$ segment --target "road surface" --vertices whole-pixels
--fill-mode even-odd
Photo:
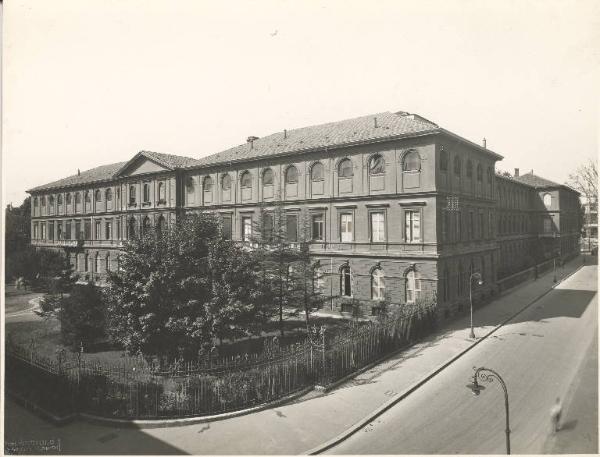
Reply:
[[[587,445],[576,439],[562,440],[551,435],[550,410],[557,396],[562,398],[567,428],[558,433],[574,433],[579,427],[597,431],[597,366],[587,361],[585,356],[597,352],[597,266],[588,266],[564,282],[429,382],[364,428],[328,452],[338,454],[505,454],[505,419],[504,398],[501,386],[495,381],[487,384],[479,396],[474,396],[466,386],[471,380],[473,368],[483,366],[494,369],[502,375],[508,387],[510,405],[511,451],[516,454],[551,452],[597,452],[597,435],[587,441]],[[581,386],[593,402],[581,400],[582,394],[572,395],[581,390]],[[583,373],[588,379],[577,379]]]

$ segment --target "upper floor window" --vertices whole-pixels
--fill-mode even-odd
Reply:
[[[341,178],[348,178],[353,176],[353,167],[352,163],[350,159],[343,159],[339,164],[338,169],[340,179]]]
[[[101,202],[101,192],[100,190],[96,190],[95,193],[95,202]]]
[[[112,202],[112,190],[113,189],[109,188],[105,191],[105,196],[106,202]]]
[[[292,166],[288,167],[286,171],[285,177],[285,181],[288,185],[289,184],[297,183],[298,179],[298,171],[296,167],[292,165]]]
[[[42,196],[41,199],[41,206],[44,207],[46,206],[46,200],[44,196]]]
[[[466,175],[468,178],[472,178],[473,170],[473,166],[471,160],[469,159],[466,164]]]
[[[314,181],[322,181],[324,178],[324,167],[322,163],[318,162],[312,166],[311,171],[311,180]]]
[[[370,212],[371,232],[371,242],[385,242],[385,216],[383,212]]]
[[[492,185],[494,174],[492,167],[488,167],[487,172],[487,178],[488,184],[491,188]]]
[[[342,242],[353,242],[353,215],[349,213],[345,213],[340,215],[340,236]]]
[[[38,199],[36,196],[33,200],[34,208],[37,208],[38,206]]]
[[[482,168],[481,164],[478,164],[477,167],[477,181],[481,182],[482,180],[483,182],[483,175]]]
[[[371,275],[371,294],[373,300],[384,300],[385,296],[385,286],[384,273],[381,268],[375,268]]]
[[[150,184],[148,183],[144,183],[143,188],[143,202],[145,203],[149,203],[150,201]]]
[[[350,266],[346,265],[341,268],[340,273],[340,291],[342,296],[352,297],[352,278]]]
[[[203,182],[203,189],[205,192],[210,191],[208,192],[212,191],[213,185],[213,181],[211,177],[210,176],[206,176]]]
[[[380,155],[375,155],[370,159],[369,164],[369,173],[372,175],[384,174],[385,172],[385,162],[384,158]]]
[[[49,205],[52,206],[54,205],[54,196],[50,196],[49,199]]]
[[[84,197],[85,204],[86,203],[90,203],[91,201],[91,197],[89,191],[86,191]]]
[[[165,202],[166,200],[166,187],[164,182],[159,182],[158,187],[158,194],[159,202]]]
[[[63,204],[63,201],[62,194],[58,194],[57,199],[57,203],[59,206]]]
[[[225,174],[222,179],[222,189],[225,190],[230,190],[231,188],[231,177],[229,174]]]
[[[419,155],[417,151],[409,151],[404,158],[403,171],[416,172],[421,170],[421,160]]]
[[[134,205],[136,202],[136,187],[135,185],[131,185],[129,188],[129,201],[130,205]]]
[[[405,210],[405,238],[406,242],[416,242],[420,241],[420,211],[416,210]]]
[[[250,172],[246,171],[242,173],[240,181],[241,183],[241,187],[244,188],[251,188],[252,184],[252,178]]]
[[[268,168],[263,173],[263,185],[267,186],[269,185],[273,185],[274,180],[273,173],[272,169]]]
[[[443,150],[441,150],[440,155],[440,170],[445,171],[449,170],[448,169],[448,155],[447,151]]]
[[[546,207],[551,207],[552,203],[552,198],[551,194],[547,193],[543,195],[543,202]]]
[[[457,155],[454,160],[454,171],[455,175],[460,176],[461,174],[461,162],[459,157]]]
[[[78,191],[75,195],[75,203],[77,204],[81,204],[81,193],[79,192]]]

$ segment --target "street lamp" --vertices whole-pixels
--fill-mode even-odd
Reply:
[[[510,437],[509,414],[509,407],[507,387],[501,376],[493,370],[483,367],[477,368],[473,367],[475,371],[472,384],[465,386],[472,390],[473,394],[478,397],[480,391],[486,388],[478,383],[478,377],[485,382],[492,382],[495,378],[499,381],[503,389],[505,400],[506,422],[505,435],[506,433],[506,453],[511,455],[510,446]]]
[[[474,339],[475,337],[473,326],[473,312],[472,293],[472,289],[473,279],[476,278],[478,279],[478,285],[482,286],[483,282],[483,281],[480,273],[476,272],[470,275],[469,287],[470,309],[470,338]]]

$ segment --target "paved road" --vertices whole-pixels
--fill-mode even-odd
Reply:
[[[383,415],[329,452],[343,454],[499,454],[505,453],[504,414],[504,399],[500,385],[493,381],[477,398],[465,387],[470,381],[474,366],[484,366],[497,370],[508,384],[511,412],[511,441],[513,453],[540,453],[547,449],[551,434],[549,411],[557,396],[569,401],[573,396],[569,394],[577,384],[576,377],[597,334],[597,270],[595,266],[589,266],[567,280],[446,370]],[[595,419],[588,414],[578,414],[581,407],[564,404],[573,431],[590,426],[589,422]],[[597,398],[597,370],[584,370],[589,379],[584,380],[587,390],[593,390]],[[597,452],[597,444],[590,440],[587,452]],[[567,442],[560,452],[573,452]],[[596,401],[592,409],[598,408]]]

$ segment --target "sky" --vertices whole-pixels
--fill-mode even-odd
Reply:
[[[512,171],[516,167],[564,183],[577,166],[598,155],[600,96],[600,1],[509,0],[371,1],[256,1],[52,0],[12,0],[4,5],[2,159],[4,203],[21,204],[27,189],[103,164],[126,161],[142,149],[199,158],[240,144],[250,135],[263,136],[274,132],[386,111],[414,112],[478,144],[485,137],[489,148],[505,157],[496,168]]]

